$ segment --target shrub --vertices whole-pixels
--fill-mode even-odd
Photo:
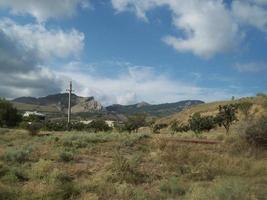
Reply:
[[[249,112],[253,104],[253,103],[246,101],[238,104],[238,108],[244,115],[246,119],[248,118],[249,114]]]
[[[190,130],[190,127],[189,126],[184,124],[177,121],[172,121],[174,122],[171,122],[170,128],[172,132],[172,133],[181,132],[186,132]]]
[[[17,125],[21,120],[21,115],[19,115],[17,109],[13,107],[13,105],[9,102],[3,99],[0,99],[0,127],[13,127]]]
[[[33,148],[29,147],[21,150],[15,150],[14,152],[14,150],[6,152],[5,156],[4,157],[6,161],[14,162],[23,163],[29,160],[29,156],[32,151],[32,149]]]
[[[31,136],[35,136],[38,135],[38,134],[40,131],[43,125],[42,123],[37,122],[33,122],[31,123],[27,123],[26,129],[29,133]]]
[[[98,119],[97,120],[93,120],[89,125],[89,128],[93,130],[95,132],[105,131],[104,132],[111,130],[113,128],[109,127],[109,126],[104,120]]]
[[[223,126],[225,129],[227,134],[229,133],[230,127],[234,122],[238,120],[236,116],[238,109],[237,111],[238,105],[236,104],[230,104],[222,106],[220,104],[219,109],[219,113],[217,114],[215,119],[219,126]]]
[[[73,160],[74,158],[74,157],[73,153],[65,151],[64,151],[60,153],[59,156],[59,160],[63,162],[69,162]]]
[[[128,121],[125,124],[125,128],[130,134],[132,131],[137,132],[139,128],[146,125],[146,116],[143,114],[138,114],[128,117]]]
[[[216,121],[214,117],[212,116],[201,116],[200,113],[194,113],[188,121],[190,129],[197,135],[204,131],[209,131],[214,128],[216,127]]]
[[[126,158],[118,152],[116,152],[114,158],[113,157],[113,162],[111,168],[113,175],[112,179],[116,179],[115,180],[120,182],[135,183],[135,184],[138,183],[143,182],[144,178],[145,178],[144,174],[141,174],[137,169],[137,167],[139,163],[139,157],[137,157],[134,159],[128,159]]]
[[[263,116],[265,117],[262,117],[251,125],[246,128],[245,133],[245,139],[246,139],[248,143],[258,146],[267,147],[267,117]]]
[[[160,130],[164,128],[168,127],[168,125],[164,123],[159,123],[161,124],[155,124],[153,127],[153,131],[152,129],[153,133],[160,133]]]
[[[185,186],[181,185],[181,184],[178,178],[176,177],[170,177],[170,178],[161,182],[160,187],[160,191],[169,195],[173,197],[177,196],[181,196],[185,195],[186,191]]]

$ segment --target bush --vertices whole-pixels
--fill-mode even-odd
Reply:
[[[34,122],[30,123],[31,122],[27,123],[26,129],[29,133],[31,136],[35,136],[38,135],[39,132],[43,126],[43,124],[38,122]]]
[[[258,146],[267,147],[267,117],[263,116],[265,117],[261,117],[258,121],[255,122],[251,125],[246,128],[245,133],[245,139],[246,139],[248,143]]]
[[[128,117],[128,121],[125,124],[125,128],[130,134],[132,131],[137,132],[139,128],[145,126],[146,124],[146,116],[143,114],[138,114]]]
[[[160,130],[164,128],[168,127],[168,125],[164,123],[159,123],[161,124],[155,124],[153,127],[153,131],[152,129],[153,133],[160,133]]]
[[[188,121],[190,129],[197,135],[204,131],[209,131],[214,128],[216,127],[216,121],[214,117],[212,116],[201,116],[200,113],[194,113]]]
[[[104,120],[96,119],[98,120],[93,120],[89,125],[89,129],[93,130],[94,132],[98,132],[102,131],[104,132],[109,131],[113,128],[109,127],[109,126]]]
[[[172,197],[185,195],[186,192],[185,187],[180,185],[180,182],[178,178],[176,177],[172,177],[167,180],[163,180],[165,181],[161,182],[160,187],[160,191],[167,194],[172,196]]]
[[[190,129],[189,125],[186,125],[177,121],[172,121],[174,122],[171,122],[170,128],[172,132],[172,133],[181,132],[186,132],[190,130]]]
[[[248,118],[249,114],[249,112],[253,104],[253,103],[246,101],[247,102],[243,102],[238,104],[238,108],[244,115],[246,119]]]
[[[65,151],[64,151],[60,153],[59,156],[59,160],[65,162],[69,162],[73,160],[74,158],[74,157],[73,153]]]
[[[26,148],[21,150],[11,151],[6,152],[5,156],[4,157],[6,161],[16,162],[21,163],[23,163],[29,160],[29,156],[32,151],[32,148],[30,147]]]
[[[22,117],[18,113],[17,109],[13,107],[13,105],[9,102],[3,99],[0,99],[0,127],[15,127],[20,122]]]
[[[236,115],[238,111],[238,105],[236,104],[230,104],[222,106],[220,104],[219,108],[219,112],[216,117],[215,119],[219,126],[223,126],[225,129],[227,134],[229,133],[230,127],[234,122],[238,120],[236,116]]]

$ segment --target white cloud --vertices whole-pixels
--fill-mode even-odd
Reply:
[[[228,52],[236,48],[240,38],[238,26],[232,18],[230,10],[228,10],[222,0],[208,0],[204,1],[196,0],[186,0],[188,1],[180,0],[111,0],[114,7],[118,12],[127,11],[135,11],[138,17],[146,20],[146,12],[158,6],[167,6],[172,13],[172,18],[173,24],[177,29],[182,31],[185,36],[184,37],[178,36],[166,36],[162,38],[164,42],[180,52],[192,52],[196,55],[204,57],[210,57],[218,53]]]
[[[257,62],[251,62],[249,63],[238,63],[234,65],[236,66],[234,66],[238,71],[243,72],[259,72],[267,70],[267,63]]]
[[[65,32],[59,29],[48,29],[42,25],[34,25],[30,24],[26,25],[20,25],[10,20],[6,19],[7,20],[0,20],[0,96],[9,98],[16,97],[23,95],[30,95],[37,96],[59,92],[62,90],[61,80],[52,70],[45,66],[51,61],[57,61],[58,58],[62,60],[62,58],[68,59],[73,57],[72,55],[82,50],[84,37],[83,34],[75,30]]]
[[[78,56],[79,53],[83,50],[84,44],[84,34],[74,29],[67,31],[63,31],[60,29],[47,29],[44,25],[34,24],[20,25],[8,19],[0,20],[0,30],[12,41],[28,51],[35,52],[39,57],[39,58],[43,60],[55,58],[66,58],[72,55]]]
[[[150,103],[155,103],[174,102],[187,99],[198,99],[207,101],[211,101],[220,99],[230,99],[233,95],[237,96],[238,92],[233,92],[219,88],[206,88],[197,86],[191,83],[171,79],[166,75],[163,74],[159,75],[150,67],[141,66],[141,67],[127,63],[124,67],[129,70],[120,73],[117,77],[112,78],[104,76],[97,76],[80,72],[79,68],[66,71],[63,67],[60,71],[56,71],[55,74],[65,80],[73,80],[75,90],[78,95],[87,96],[94,96],[105,105],[108,105],[116,103],[123,104],[133,104],[142,101],[146,101]],[[65,83],[67,86],[67,81]]]
[[[241,1],[237,0],[232,3],[232,7],[233,13],[238,20],[242,23],[244,24],[248,24],[255,27],[260,30],[263,31],[267,32],[267,11],[266,7],[262,6],[262,5],[266,4],[267,6],[267,1],[262,0],[260,1],[244,1],[246,0]]]
[[[87,0],[0,0],[0,7],[2,7],[10,9],[11,13],[15,15],[23,15],[28,14],[36,18],[38,22],[42,22],[45,21],[50,18],[59,18],[70,17],[74,15],[75,14],[78,7],[85,8],[89,6],[89,1]]]

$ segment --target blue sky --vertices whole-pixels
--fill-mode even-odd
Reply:
[[[206,101],[229,99],[233,96],[237,97],[254,95],[259,92],[266,92],[267,50],[267,0],[237,0],[233,1],[211,0],[190,0],[186,1],[178,0],[52,0],[43,1],[27,0],[0,0],[0,32],[1,36],[0,45],[0,96],[11,98],[22,96],[42,96],[53,93],[65,91],[68,81],[72,79],[77,94],[84,96],[94,96],[105,105],[116,103],[130,104],[142,101],[153,103],[173,102],[186,99],[198,99]]]

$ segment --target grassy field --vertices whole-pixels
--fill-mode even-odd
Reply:
[[[27,132],[22,130],[0,129],[0,199],[51,199],[79,199],[88,200],[99,199],[105,200],[112,199],[116,200],[147,199],[229,200],[254,200],[258,199],[263,200],[267,198],[267,150],[251,148],[233,130],[230,136],[226,136],[221,130],[216,130],[208,134],[205,134],[201,137],[221,141],[221,144],[211,145],[183,143],[179,142],[180,137],[192,138],[191,133],[171,135],[165,134],[152,135],[148,132],[132,134],[122,133],[113,133],[61,132],[53,133],[41,132],[39,136],[30,136]]]

